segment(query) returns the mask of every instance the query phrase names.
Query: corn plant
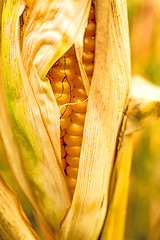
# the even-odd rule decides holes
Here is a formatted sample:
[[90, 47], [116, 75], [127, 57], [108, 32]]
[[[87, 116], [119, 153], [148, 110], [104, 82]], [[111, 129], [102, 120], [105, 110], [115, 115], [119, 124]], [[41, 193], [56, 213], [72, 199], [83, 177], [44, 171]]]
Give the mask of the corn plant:
[[[33, 207], [38, 225], [41, 230], [43, 239], [56, 239], [119, 240], [123, 239], [132, 153], [133, 132], [142, 128], [159, 117], [159, 90], [139, 77], [135, 77], [129, 89], [131, 76], [130, 69], [130, 54], [126, 0], [77, 0], [37, 0], [33, 1], [5, 0], [3, 4], [1, 31], [1, 54], [2, 68], [0, 92], [0, 132], [11, 169], [23, 191]], [[0, 235], [2, 239], [25, 240], [40, 239], [26, 219], [14, 192], [1, 177], [0, 184]]]

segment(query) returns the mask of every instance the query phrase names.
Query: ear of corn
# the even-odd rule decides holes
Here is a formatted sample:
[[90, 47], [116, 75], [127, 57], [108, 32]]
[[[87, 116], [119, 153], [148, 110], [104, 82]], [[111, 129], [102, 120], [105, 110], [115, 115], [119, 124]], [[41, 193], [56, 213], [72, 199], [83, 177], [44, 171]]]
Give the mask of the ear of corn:
[[[129, 52], [126, 18], [122, 22], [123, 11], [127, 11], [124, 4], [117, 1], [96, 0], [96, 42], [94, 71], [91, 86], [83, 65], [82, 51], [83, 47], [83, 38], [87, 16], [89, 11], [90, 1], [66, 1], [36, 1], [29, 15], [21, 43], [22, 55], [18, 36], [18, 25], [19, 17], [24, 7], [17, 1], [9, 1], [5, 2], [3, 16], [3, 61], [4, 83], [6, 98], [6, 103], [9, 115], [8, 123], [10, 132], [12, 132], [19, 161], [10, 164], [16, 175], [21, 171], [25, 183], [20, 183], [23, 190], [27, 186], [27, 194], [36, 210], [43, 220], [44, 215], [48, 222], [58, 233], [61, 223], [61, 239], [98, 239], [105, 217], [107, 208], [110, 179], [116, 148], [117, 135], [123, 115], [123, 111], [126, 107], [128, 98], [128, 80], [130, 75]], [[62, 168], [60, 149], [60, 112], [49, 81], [45, 76], [50, 68], [74, 43], [76, 47], [76, 53], [84, 87], [89, 97], [81, 150], [77, 182], [72, 203]], [[63, 122], [64, 126], [69, 123]], [[118, 63], [122, 61], [122, 66]], [[121, 28], [124, 31], [122, 35]], [[22, 167], [18, 166], [19, 162]]]
[[[57, 230], [65, 214], [70, 205], [70, 199], [60, 161], [59, 126], [59, 114], [50, 85], [46, 82], [41, 81], [36, 72], [35, 66], [30, 65], [31, 72], [29, 73], [27, 66], [24, 71], [24, 67], [20, 50], [18, 30], [19, 24], [19, 17], [23, 11], [24, 6], [18, 1], [7, 1], [4, 3], [3, 16], [2, 40], [3, 50], [2, 54], [4, 79], [4, 86], [6, 98], [6, 103], [9, 115], [9, 124], [11, 124], [14, 140], [17, 145], [17, 153], [18, 157], [14, 163], [10, 162], [10, 165], [18, 178], [19, 171], [25, 175], [24, 168], [28, 177], [24, 179], [25, 185], [18, 179], [22, 188], [29, 198], [40, 216], [43, 211], [43, 213], [50, 223]], [[41, 13], [41, 3], [38, 8], [37, 4], [33, 10], [33, 16]], [[66, 42], [65, 47], [63, 47], [63, 52], [73, 42], [74, 36], [71, 36], [71, 40]], [[58, 51], [58, 58], [60, 53], [56, 44], [54, 52], [52, 54]], [[29, 84], [28, 79], [34, 80], [34, 86]], [[30, 53], [30, 58], [32, 63], [34, 54]], [[44, 47], [42, 39], [40, 39], [40, 46]], [[24, 63], [29, 57], [24, 55]], [[73, 9], [79, 6], [72, 4]], [[31, 41], [28, 51], [34, 42]], [[54, 1], [53, 7], [56, 6], [57, 1]], [[62, 36], [62, 41], [59, 47], [63, 44], [63, 33]], [[81, 17], [84, 17], [85, 13], [84, 10]], [[43, 118], [44, 108], [46, 116]], [[50, 133], [49, 132], [48, 125], [51, 126]], [[26, 189], [30, 189], [31, 186], [31, 191], [26, 192]], [[30, 20], [32, 24], [34, 21]], [[51, 107], [51, 100], [53, 105]], [[75, 15], [70, 18], [75, 17]], [[45, 52], [43, 54], [45, 57]]]
[[[61, 156], [62, 160], [67, 176], [67, 180], [71, 193], [73, 194], [76, 184], [81, 148], [83, 136], [83, 131], [85, 119], [87, 105], [88, 99], [87, 93], [85, 89], [85, 82], [80, 72], [80, 71], [75, 52], [74, 46], [72, 46], [67, 53], [56, 62], [51, 69], [48, 75], [58, 105], [60, 109], [61, 114], [60, 118], [61, 140]], [[84, 36], [83, 43], [83, 53], [81, 59], [83, 59], [83, 66], [87, 79], [91, 80], [93, 72], [94, 64], [95, 37], [95, 7], [93, 3], [92, 4]]]
[[[59, 124], [59, 113], [54, 96], [49, 83], [46, 78], [43, 82], [39, 77], [44, 77], [45, 73], [48, 69], [51, 63], [53, 64], [67, 49], [73, 42], [78, 31], [82, 28], [83, 24], [86, 20], [89, 9], [90, 1], [69, 2], [61, 1], [54, 1], [52, 6], [50, 1], [42, 2], [35, 2], [33, 9], [29, 15], [30, 19], [27, 24], [23, 37], [22, 46], [22, 56], [20, 50], [19, 31], [19, 18], [25, 6], [18, 1], [6, 1], [4, 5], [3, 14], [3, 39], [2, 37], [3, 50], [2, 54], [3, 58], [4, 86], [6, 97], [6, 103], [9, 115], [9, 124], [11, 124], [14, 139], [17, 146], [17, 159], [13, 166], [10, 160], [10, 164], [17, 177], [20, 170], [24, 175], [24, 168], [28, 178], [24, 178], [24, 182], [19, 183], [40, 216], [42, 211], [49, 223], [57, 230], [65, 214], [70, 205], [70, 197], [62, 170], [62, 166], [60, 157]], [[67, 23], [62, 24], [62, 28], [57, 30], [55, 11], [61, 20], [65, 15]], [[47, 25], [50, 26], [50, 19], [52, 22], [53, 29], [48, 29]], [[26, 192], [26, 184], [29, 190], [31, 185], [31, 191]], [[82, 10], [79, 15], [77, 13], [81, 8]], [[59, 11], [56, 10], [59, 5]], [[47, 29], [41, 32], [41, 29]], [[42, 10], [41, 3], [44, 7]], [[49, 43], [48, 41], [47, 36], [49, 36]], [[70, 14], [67, 13], [70, 9]], [[40, 34], [38, 38], [37, 33]], [[48, 24], [46, 23], [48, 18]]]
[[[62, 232], [64, 239], [97, 239], [102, 228], [106, 213], [108, 201], [108, 192], [110, 181], [110, 176], [115, 155], [116, 140], [117, 134], [123, 115], [123, 109], [125, 109], [127, 105], [128, 95], [128, 80], [130, 77], [130, 60], [128, 40], [128, 27], [126, 24], [126, 5], [117, 1], [96, 1], [96, 39], [95, 58], [94, 71], [90, 90], [83, 135], [82, 148], [80, 158], [77, 182], [72, 202], [71, 208], [62, 226]], [[119, 61], [123, 61], [124, 65], [119, 65]], [[106, 35], [108, 37], [106, 43]], [[121, 42], [121, 46], [119, 45], [119, 41]]]
[[[125, 113], [128, 99], [128, 81], [130, 77], [130, 63], [128, 39], [128, 30], [125, 1], [111, 0], [96, 0], [96, 43], [94, 72], [92, 80], [88, 75], [92, 72], [93, 67], [85, 67], [83, 51], [85, 47], [83, 40], [87, 17], [91, 1], [55, 0], [24, 1], [29, 9], [25, 10], [27, 14], [24, 18], [23, 34], [19, 33], [19, 19], [25, 7], [19, 1], [9, 0], [4, 2], [2, 42], [3, 46], [3, 62], [4, 84], [0, 84], [0, 109], [1, 113], [0, 130], [11, 167], [19, 183], [35, 209], [40, 224], [45, 232], [44, 236], [47, 240], [54, 239], [96, 239], [119, 240], [123, 239], [125, 216], [120, 213], [125, 213], [128, 189], [128, 182], [130, 169], [132, 148], [132, 136], [126, 136], [120, 149], [117, 145], [121, 123]], [[69, 98], [67, 94], [71, 89], [73, 84], [67, 85], [67, 81], [63, 81], [63, 95], [61, 91], [62, 87], [55, 81], [51, 82], [46, 78], [46, 74], [52, 65], [58, 60], [58, 69], [61, 65], [61, 58], [74, 43], [79, 69], [78, 74], [82, 76], [76, 81], [75, 86], [80, 86], [82, 90], [72, 89], [73, 96], [77, 96], [89, 100], [83, 102], [81, 106], [77, 104], [78, 99], [74, 99], [76, 104], [65, 111], [57, 105], [63, 106]], [[141, 95], [134, 95], [131, 89], [132, 100], [129, 108], [126, 135], [146, 125], [159, 117], [159, 90], [149, 85], [149, 96], [143, 96], [139, 101]], [[63, 146], [63, 139], [60, 140], [60, 133], [64, 137], [64, 141], [70, 145], [65, 147], [69, 157], [66, 157], [67, 163], [72, 164], [66, 168], [67, 175], [71, 175], [69, 187], [74, 185], [75, 191], [72, 202], [62, 165], [66, 163], [60, 158], [65, 156], [64, 145], [60, 152], [60, 141]], [[37, 237], [25, 228], [26, 239], [33, 239]], [[5, 218], [9, 212], [6, 208], [1, 216]], [[17, 239], [17, 231], [14, 231], [12, 239]], [[147, 86], [142, 80], [136, 85]], [[73, 66], [70, 58], [66, 66]], [[3, 202], [3, 194], [0, 194], [0, 202]], [[7, 236], [7, 232], [3, 232], [3, 239]], [[84, 56], [90, 61], [92, 56]], [[82, 134], [84, 121], [85, 122], [83, 138]], [[77, 108], [82, 114], [76, 113]], [[55, 79], [56, 72], [52, 75]], [[52, 93], [52, 87], [56, 94]], [[8, 226], [7, 220], [4, 226]], [[4, 193], [8, 192], [6, 187]], [[4, 98], [3, 86], [5, 91]], [[85, 117], [86, 106], [87, 113]], [[82, 151], [80, 146], [82, 142]], [[77, 124], [73, 124], [75, 120]]]

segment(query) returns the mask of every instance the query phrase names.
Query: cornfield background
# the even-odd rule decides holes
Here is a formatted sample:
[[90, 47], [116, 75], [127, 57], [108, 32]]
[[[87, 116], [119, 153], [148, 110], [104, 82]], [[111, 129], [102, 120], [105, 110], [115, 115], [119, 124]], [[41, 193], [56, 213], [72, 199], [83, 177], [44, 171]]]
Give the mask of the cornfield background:
[[[130, 188], [125, 238], [127, 240], [147, 240], [149, 239], [156, 240], [160, 239], [160, 171], [159, 173], [160, 165], [160, 143], [159, 139], [160, 127], [160, 120], [151, 126], [142, 131], [135, 134], [135, 142], [131, 175]], [[130, 33], [132, 71], [132, 75], [139, 74], [155, 84], [160, 85], [160, 54], [159, 56], [160, 48], [160, 0], [128, 0], [128, 10]], [[34, 228], [38, 231], [34, 218], [33, 212], [31, 207], [16, 183], [16, 182], [8, 166], [5, 153], [3, 150], [1, 139], [0, 140], [0, 151], [1, 155], [0, 160], [0, 173], [18, 194], [25, 212], [32, 223]]]
[[[128, 208], [128, 212], [126, 228], [126, 238], [129, 239], [145, 240], [150, 239], [156, 240], [160, 239], [160, 184], [159, 186], [160, 178], [160, 150], [160, 142], [159, 138], [160, 128], [160, 120], [137, 134], [134, 149], [131, 175], [130, 190]], [[128, 9], [130, 32], [131, 53], [132, 75], [139, 74], [155, 84], [160, 85], [160, 57], [159, 53], [160, 47], [160, 2], [155, 0], [153, 1], [148, 0], [146, 1], [128, 0]]]

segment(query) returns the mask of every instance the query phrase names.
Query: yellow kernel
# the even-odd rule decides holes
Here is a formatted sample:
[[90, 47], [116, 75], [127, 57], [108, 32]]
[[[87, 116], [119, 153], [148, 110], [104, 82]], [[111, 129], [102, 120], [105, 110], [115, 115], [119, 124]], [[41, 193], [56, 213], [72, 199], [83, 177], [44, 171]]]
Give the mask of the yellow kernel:
[[71, 112], [73, 113], [70, 115], [71, 120], [76, 123], [78, 124], [82, 124], [80, 125], [84, 124], [86, 114], [84, 113]]
[[93, 64], [84, 64], [84, 66], [86, 73], [88, 76], [93, 74], [93, 70], [94, 66]]
[[50, 71], [50, 78], [54, 80], [55, 81], [69, 81], [73, 80], [75, 76], [75, 72], [74, 69], [64, 69], [64, 67], [61, 69], [57, 69], [53, 67], [52, 67]]
[[74, 146], [66, 145], [65, 147], [66, 153], [70, 156], [76, 157], [80, 157], [81, 147], [82, 146]]
[[70, 116], [71, 112], [72, 114], [72, 109], [70, 105], [65, 105], [67, 106], [64, 106], [60, 108], [60, 107], [59, 105], [60, 111], [60, 116], [63, 116], [64, 118]]
[[61, 129], [65, 129], [69, 126], [70, 122], [70, 117], [66, 117], [68, 118], [61, 118], [60, 121], [60, 125]]
[[76, 179], [72, 178], [68, 176], [66, 178], [69, 186], [71, 190], [72, 189], [75, 189], [76, 183], [77, 182]]
[[90, 22], [89, 21], [85, 32], [85, 36], [94, 36], [95, 34], [96, 25], [95, 22], [91, 21]]
[[93, 63], [94, 61], [94, 52], [83, 52], [82, 61], [85, 63]]
[[70, 94], [62, 93], [63, 94], [59, 93], [55, 93], [55, 97], [58, 105], [62, 105], [70, 102], [71, 101], [71, 97]]
[[76, 179], [78, 174], [78, 169], [77, 168], [73, 168], [69, 166], [68, 165], [66, 169], [67, 175], [68, 175], [73, 178]]
[[77, 136], [71, 135], [67, 133], [64, 135], [64, 140], [66, 144], [74, 146], [81, 146], [82, 142], [82, 136]]
[[84, 51], [94, 51], [95, 49], [95, 39], [92, 37], [85, 37], [84, 40], [84, 46], [83, 47]]
[[83, 130], [84, 126], [79, 124], [77, 124], [73, 122], [71, 122], [71, 123], [66, 130], [67, 133], [71, 135], [80, 136], [84, 135], [83, 134]]
[[58, 82], [53, 80], [52, 82], [51, 80], [51, 85], [54, 92], [59, 93], [70, 93], [72, 91], [73, 85], [71, 85], [71, 83], [64, 81], [65, 82], [58, 81]]
[[77, 88], [84, 88], [83, 80], [82, 79], [80, 75], [76, 75], [74, 81], [74, 86]]
[[86, 111], [88, 100], [87, 102], [85, 98], [80, 98], [74, 97], [72, 101], [72, 102], [77, 104], [72, 105], [72, 110], [76, 112], [83, 113], [87, 112]]
[[74, 167], [78, 167], [79, 163], [79, 157], [74, 157], [67, 155], [66, 157], [66, 161], [70, 166]]
[[85, 89], [81, 88], [74, 88], [73, 91], [73, 96], [79, 97], [82, 98], [80, 97], [84, 98], [88, 98], [87, 97]]

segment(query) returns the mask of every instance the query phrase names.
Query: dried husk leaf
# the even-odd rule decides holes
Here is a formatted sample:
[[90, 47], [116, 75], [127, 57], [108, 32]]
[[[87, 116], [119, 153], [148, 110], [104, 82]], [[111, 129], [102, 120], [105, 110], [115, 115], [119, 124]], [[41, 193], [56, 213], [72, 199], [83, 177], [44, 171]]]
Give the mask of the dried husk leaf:
[[129, 103], [128, 112], [127, 124], [125, 132], [126, 135], [142, 129], [143, 128], [150, 125], [160, 117], [160, 87], [156, 86], [157, 85], [152, 84], [143, 78], [139, 76], [135, 76], [133, 77], [132, 77], [130, 93], [130, 99]]
[[0, 177], [0, 227], [0, 239], [3, 240], [40, 240], [39, 236], [36, 233], [33, 229], [29, 221], [26, 217], [22, 209], [18, 198], [15, 192], [9, 187], [1, 176]]
[[83, 49], [83, 39], [85, 30], [85, 26], [84, 24], [84, 28], [80, 29], [83, 31], [79, 32], [79, 39], [77, 36], [77, 41], [75, 43], [75, 47], [76, 55], [78, 62], [79, 67], [81, 75], [85, 90], [86, 90], [86, 94], [87, 96], [89, 95], [90, 87], [90, 83], [88, 77], [86, 73], [82, 59]]
[[86, 116], [80, 160], [77, 183], [71, 207], [62, 226], [62, 239], [68, 240], [77, 239], [84, 239], [91, 240], [98, 239], [104, 220], [106, 213], [108, 201], [108, 195], [111, 173], [115, 156], [117, 136], [123, 116], [123, 112], [127, 106], [128, 98], [128, 82], [130, 78], [130, 58], [126, 3], [127, 2], [115, 0], [110, 1], [104, 0], [96, 0], [96, 39], [95, 60], [94, 71], [89, 96], [88, 106]]
[[134, 136], [131, 135], [124, 137], [123, 142], [121, 148], [118, 153], [116, 160], [115, 166], [113, 172], [112, 178], [113, 182], [113, 190], [112, 188], [113, 195], [109, 205], [104, 225], [101, 235], [100, 240], [123, 240], [124, 238], [125, 223], [126, 217], [127, 206], [128, 198], [128, 194], [130, 178], [130, 172], [132, 159], [133, 145], [133, 137]]

